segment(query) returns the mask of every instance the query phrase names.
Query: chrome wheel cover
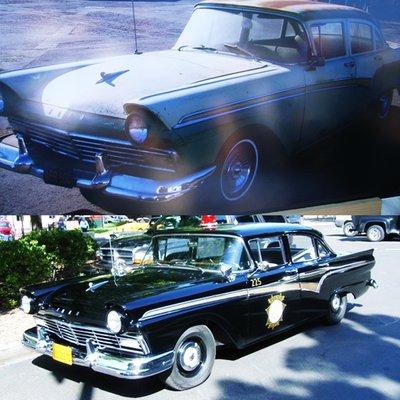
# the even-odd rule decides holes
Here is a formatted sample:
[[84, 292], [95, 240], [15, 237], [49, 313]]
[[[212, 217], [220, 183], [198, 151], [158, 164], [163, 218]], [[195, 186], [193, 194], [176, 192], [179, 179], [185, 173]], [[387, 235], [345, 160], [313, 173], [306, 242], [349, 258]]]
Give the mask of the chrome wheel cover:
[[339, 295], [338, 294], [334, 294], [331, 299], [330, 301], [330, 305], [333, 311], [336, 312], [340, 309], [341, 303], [341, 299]]
[[258, 167], [259, 159], [257, 147], [253, 141], [246, 139], [235, 144], [226, 157], [222, 168], [220, 180], [221, 191], [224, 198], [231, 201], [236, 200], [244, 196], [250, 188], [255, 178]]
[[187, 341], [182, 344], [179, 349], [177, 354], [178, 360], [179, 365], [184, 371], [189, 373], [194, 371], [199, 368], [203, 361], [202, 358], [203, 356], [201, 346], [195, 341]]
[[378, 241], [381, 237], [381, 233], [379, 229], [373, 227], [368, 230], [368, 234], [372, 241]]

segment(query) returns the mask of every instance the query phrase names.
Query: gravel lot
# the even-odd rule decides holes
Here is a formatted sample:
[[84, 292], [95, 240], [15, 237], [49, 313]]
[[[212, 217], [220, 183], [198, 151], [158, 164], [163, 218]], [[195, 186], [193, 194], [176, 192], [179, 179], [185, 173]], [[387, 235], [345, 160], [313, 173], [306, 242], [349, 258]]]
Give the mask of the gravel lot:
[[[133, 50], [133, 37], [130, 1], [83, 1], [29, 0], [25, 1], [11, 0], [0, 0], [0, 69], [14, 69], [128, 53]], [[0, 214], [55, 214], [75, 212], [81, 210], [96, 212], [106, 212], [85, 200], [77, 189], [68, 189], [47, 185], [37, 178], [22, 175], [0, 170]], [[274, 210], [302, 207], [309, 202], [308, 196], [322, 189], [321, 198], [326, 199], [325, 203], [334, 202], [340, 197], [339, 190], [345, 191], [346, 196], [340, 201], [358, 199], [361, 192], [357, 184], [367, 188], [367, 183], [352, 181], [347, 172], [336, 172], [336, 165], [346, 165], [347, 160], [353, 157], [353, 152], [344, 156], [342, 150], [344, 144], [337, 144], [338, 154], [342, 154], [344, 163], [336, 160], [336, 154], [330, 145], [331, 153], [335, 155], [331, 165], [323, 165], [328, 174], [317, 177], [314, 171], [322, 171], [321, 165], [304, 166], [303, 176], [295, 176], [299, 171], [294, 171], [288, 184], [284, 184], [278, 176], [279, 187], [275, 190], [279, 205], [270, 208]], [[172, 46], [191, 13], [193, 6], [197, 1], [189, 0], [159, 2], [155, 1], [136, 1], [137, 24], [140, 50], [145, 51], [163, 49]], [[398, 191], [388, 191], [378, 173], [378, 180], [371, 176], [370, 182], [377, 182], [380, 187], [371, 187], [363, 194], [363, 198], [379, 196], [384, 197], [397, 195]], [[400, 23], [384, 22], [383, 27], [387, 39], [395, 41], [400, 39]], [[335, 178], [339, 181], [334, 193], [325, 193], [325, 188], [320, 187], [320, 179], [331, 180]], [[135, 212], [173, 213], [177, 211], [173, 208], [154, 211], [143, 209]], [[318, 180], [315, 187], [303, 188], [313, 178]], [[281, 198], [299, 201], [287, 205], [281, 203]], [[7, 128], [7, 121], [0, 119], [0, 130]], [[185, 205], [192, 202], [188, 201], [177, 208], [182, 212]], [[204, 206], [205, 202], [201, 198], [197, 207]], [[383, 161], [390, 161], [390, 157], [384, 156]], [[313, 155], [309, 159], [320, 158]], [[400, 105], [398, 97], [395, 104]], [[372, 171], [377, 170], [369, 164]], [[113, 210], [120, 213], [125, 210]], [[219, 213], [223, 210], [212, 210]]]
[[[400, 293], [399, 289], [400, 273], [398, 262], [400, 251], [400, 241], [390, 241], [379, 243], [370, 243], [363, 237], [349, 239], [342, 236], [341, 231], [330, 223], [313, 223], [314, 227], [324, 232], [329, 243], [336, 251], [349, 251], [353, 252], [374, 248], [377, 262], [373, 275], [381, 286], [376, 290], [370, 290], [358, 300], [350, 300], [347, 316], [340, 325], [328, 327], [317, 323], [310, 324], [290, 333], [240, 352], [219, 351], [212, 375], [203, 385], [186, 392], [175, 392], [164, 389], [156, 378], [139, 381], [125, 381], [98, 374], [84, 368], [63, 366], [46, 357], [13, 349], [13, 355], [9, 353], [1, 366], [4, 351], [0, 350], [0, 392], [3, 400], [23, 399], [36, 400], [61, 398], [65, 400], [112, 400], [124, 398], [168, 399], [215, 400], [241, 399], [246, 400], [305, 400], [309, 399], [396, 400], [400, 399], [400, 374], [399, 370], [400, 350]], [[20, 324], [15, 319], [11, 326], [15, 333], [0, 336], [0, 341], [12, 337], [14, 341], [18, 340], [27, 321]], [[1, 327], [4, 319], [0, 319]]]

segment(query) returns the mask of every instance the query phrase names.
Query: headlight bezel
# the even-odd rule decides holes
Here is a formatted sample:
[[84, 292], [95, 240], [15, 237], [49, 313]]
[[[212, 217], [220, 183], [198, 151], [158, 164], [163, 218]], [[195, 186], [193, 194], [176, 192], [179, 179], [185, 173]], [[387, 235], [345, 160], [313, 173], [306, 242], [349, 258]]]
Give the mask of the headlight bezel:
[[[106, 320], [107, 322], [107, 327], [111, 332], [115, 334], [119, 334], [125, 331], [126, 327], [126, 319], [122, 313], [117, 310], [113, 309], [111, 309], [107, 314]], [[111, 325], [110, 322], [111, 319], [115, 319], [111, 322]], [[113, 327], [112, 324], [116, 324]]]
[[34, 298], [30, 297], [27, 295], [23, 295], [21, 299], [20, 305], [20, 309], [25, 313], [28, 314], [32, 314], [34, 311]]

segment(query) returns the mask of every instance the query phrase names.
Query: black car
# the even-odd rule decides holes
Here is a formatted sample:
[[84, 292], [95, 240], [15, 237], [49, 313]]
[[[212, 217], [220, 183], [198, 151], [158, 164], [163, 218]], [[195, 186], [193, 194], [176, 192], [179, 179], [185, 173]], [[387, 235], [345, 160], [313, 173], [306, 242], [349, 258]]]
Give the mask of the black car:
[[260, 223], [174, 230], [160, 233], [154, 236], [144, 264], [138, 269], [121, 277], [107, 275], [90, 278], [85, 277], [27, 287], [21, 291], [22, 297], [21, 306], [26, 313], [34, 314], [37, 326], [27, 330], [23, 336], [23, 344], [62, 363], [85, 366], [102, 373], [128, 379], [137, 379], [159, 374], [169, 386], [180, 391], [203, 383], [210, 374], [214, 363], [217, 345], [229, 345], [239, 349], [292, 328], [309, 319], [323, 317], [328, 324], [338, 324], [345, 315], [348, 294], [357, 298], [377, 283], [371, 277], [371, 271], [375, 263], [372, 250], [341, 256], [332, 251], [318, 231], [296, 224], [264, 224]]
[[353, 216], [351, 221], [347, 221], [343, 229], [346, 236], [351, 237], [362, 234], [366, 234], [368, 239], [373, 242], [379, 242], [384, 240], [385, 238], [396, 237], [400, 236], [400, 216]]

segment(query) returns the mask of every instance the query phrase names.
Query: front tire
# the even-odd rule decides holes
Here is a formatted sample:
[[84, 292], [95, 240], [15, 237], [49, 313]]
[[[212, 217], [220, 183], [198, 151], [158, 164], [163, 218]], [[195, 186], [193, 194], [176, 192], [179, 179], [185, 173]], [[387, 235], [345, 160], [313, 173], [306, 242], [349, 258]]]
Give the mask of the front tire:
[[385, 232], [385, 230], [379, 225], [373, 225], [369, 227], [367, 231], [367, 237], [369, 241], [374, 242], [379, 242], [384, 240], [386, 235]]
[[200, 325], [191, 328], [185, 331], [178, 340], [175, 347], [175, 358], [171, 373], [165, 378], [165, 384], [171, 388], [180, 391], [192, 388], [201, 384], [209, 377], [214, 363], [216, 352], [216, 344], [212, 333], [206, 325]]
[[346, 237], [354, 237], [358, 234], [357, 233], [354, 229], [354, 225], [353, 222], [349, 221], [343, 225], [343, 232]]
[[326, 317], [326, 322], [330, 325], [334, 325], [339, 324], [344, 317], [346, 313], [347, 309], [347, 296], [334, 293], [330, 298], [327, 312]]

